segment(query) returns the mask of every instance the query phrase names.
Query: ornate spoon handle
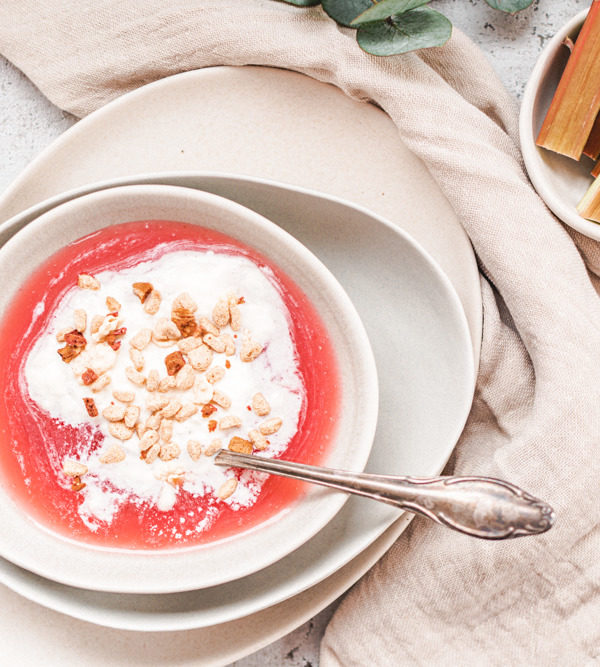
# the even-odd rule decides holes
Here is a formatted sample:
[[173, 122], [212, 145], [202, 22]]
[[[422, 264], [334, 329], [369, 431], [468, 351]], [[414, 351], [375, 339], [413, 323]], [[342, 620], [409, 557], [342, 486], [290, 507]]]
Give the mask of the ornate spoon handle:
[[485, 477], [449, 477], [422, 478], [354, 473], [291, 462], [220, 450], [214, 462], [220, 465], [249, 469], [307, 481], [381, 501], [411, 512], [423, 515], [438, 523], [468, 535], [488, 539], [502, 539], [543, 533], [552, 527], [555, 516], [550, 506], [514, 485], [501, 480]]

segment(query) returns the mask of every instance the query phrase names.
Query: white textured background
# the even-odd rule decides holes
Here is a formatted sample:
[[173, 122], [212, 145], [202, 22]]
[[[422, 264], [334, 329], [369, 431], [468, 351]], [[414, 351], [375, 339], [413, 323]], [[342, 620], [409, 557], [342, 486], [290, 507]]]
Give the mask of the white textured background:
[[[506, 87], [519, 99], [539, 53], [547, 41], [563, 23], [590, 4], [590, 0], [535, 0], [531, 7], [515, 16], [506, 15], [492, 9], [482, 0], [433, 0], [431, 6], [445, 14], [483, 49]], [[21, 73], [0, 56], [0, 193], [40, 151], [75, 122], [74, 118], [50, 104]], [[236, 667], [316, 667], [318, 663], [318, 647], [325, 627], [337, 604], [333, 603], [310, 621], [279, 641], [251, 656], [235, 663]], [[25, 651], [23, 664], [28, 664]]]

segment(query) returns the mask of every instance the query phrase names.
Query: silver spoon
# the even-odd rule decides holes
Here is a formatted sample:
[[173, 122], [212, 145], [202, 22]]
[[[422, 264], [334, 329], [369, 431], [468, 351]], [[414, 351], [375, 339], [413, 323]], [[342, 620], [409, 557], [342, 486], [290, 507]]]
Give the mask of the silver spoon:
[[552, 527], [555, 517], [554, 511], [549, 505], [510, 483], [493, 478], [472, 476], [464, 477], [455, 476], [424, 478], [356, 473], [249, 455], [221, 449], [215, 459], [215, 464], [248, 469], [297, 479], [318, 484], [381, 501], [407, 511], [425, 516], [438, 523], [468, 535], [486, 539], [503, 539], [543, 533]]

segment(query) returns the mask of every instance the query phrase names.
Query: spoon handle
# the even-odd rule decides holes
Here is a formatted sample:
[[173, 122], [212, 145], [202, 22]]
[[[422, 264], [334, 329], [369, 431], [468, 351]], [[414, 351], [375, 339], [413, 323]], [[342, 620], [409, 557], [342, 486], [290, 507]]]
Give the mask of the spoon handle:
[[297, 479], [318, 484], [381, 501], [407, 511], [425, 516], [440, 524], [471, 536], [487, 539], [503, 539], [542, 533], [550, 529], [554, 522], [554, 512], [550, 506], [514, 485], [494, 478], [470, 476], [461, 477], [455, 476], [424, 478], [355, 473], [238, 453], [227, 450], [220, 450], [215, 459], [215, 464], [248, 469]]

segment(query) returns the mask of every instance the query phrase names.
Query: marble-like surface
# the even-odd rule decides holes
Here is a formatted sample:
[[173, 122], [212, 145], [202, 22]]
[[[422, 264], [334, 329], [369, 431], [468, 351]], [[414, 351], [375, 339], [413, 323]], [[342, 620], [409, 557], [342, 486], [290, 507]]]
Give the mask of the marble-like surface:
[[[435, 0], [431, 6], [447, 15], [455, 25], [461, 29], [482, 48], [506, 87], [519, 99], [522, 94], [525, 84], [537, 57], [546, 42], [564, 22], [590, 4], [590, 0], [535, 0], [530, 8], [514, 16], [503, 14], [490, 8], [483, 0]], [[40, 151], [75, 122], [75, 118], [63, 112], [48, 102], [26, 77], [0, 56], [0, 186], [0, 193]], [[335, 602], [301, 627], [263, 650], [235, 663], [236, 667], [317, 667], [319, 643], [328, 622], [336, 607]], [[22, 665], [34, 665], [35, 661], [28, 658], [27, 648], [23, 647], [20, 659]], [[0, 627], [0, 637], [10, 629]]]

